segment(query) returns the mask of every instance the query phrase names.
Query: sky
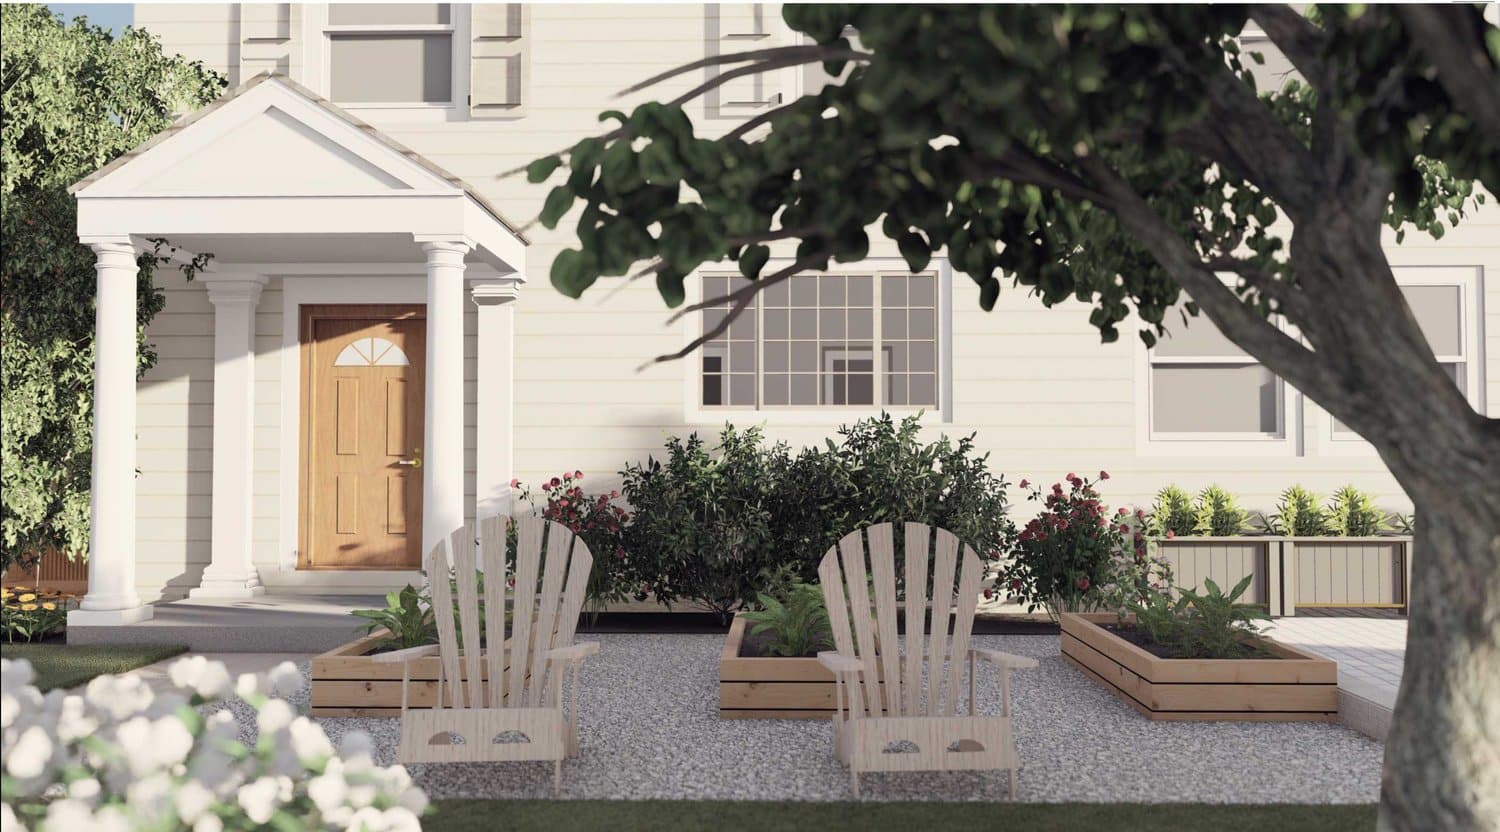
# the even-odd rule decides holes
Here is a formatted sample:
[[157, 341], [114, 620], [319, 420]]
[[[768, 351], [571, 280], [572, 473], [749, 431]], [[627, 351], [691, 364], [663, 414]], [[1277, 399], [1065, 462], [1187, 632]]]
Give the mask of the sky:
[[61, 15], [66, 22], [78, 16], [86, 16], [91, 23], [107, 29], [117, 35], [125, 25], [133, 24], [133, 3], [47, 3], [47, 7], [57, 14]]

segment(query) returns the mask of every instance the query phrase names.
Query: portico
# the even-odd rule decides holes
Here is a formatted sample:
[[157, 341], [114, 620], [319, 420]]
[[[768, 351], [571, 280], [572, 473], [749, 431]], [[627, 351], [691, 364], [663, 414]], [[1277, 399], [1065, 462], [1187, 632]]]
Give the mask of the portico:
[[[211, 309], [212, 392], [208, 481], [208, 559], [192, 598], [248, 599], [278, 584], [295, 591], [317, 591], [317, 569], [355, 569], [372, 585], [394, 570], [379, 558], [360, 564], [359, 546], [380, 544], [384, 551], [426, 550], [473, 513], [464, 472], [474, 470], [473, 493], [481, 514], [506, 505], [510, 467], [511, 308], [524, 277], [526, 240], [465, 183], [283, 77], [262, 74], [75, 185], [80, 239], [96, 251], [98, 284], [93, 481], [88, 594], [69, 619], [70, 627], [130, 624], [151, 617], [137, 582], [138, 549], [136, 338], [136, 254], [160, 238], [190, 254], [213, 255], [199, 277]], [[315, 304], [349, 306], [348, 322], [308, 332], [301, 310]], [[473, 395], [466, 395], [466, 315], [478, 303]], [[267, 321], [261, 295], [272, 289], [280, 294], [282, 333], [256, 332]], [[307, 551], [318, 523], [338, 560]], [[471, 466], [468, 462], [466, 407], [472, 403], [484, 428], [473, 432]], [[279, 385], [269, 385], [257, 366], [279, 368]], [[276, 390], [280, 402], [256, 401]]]

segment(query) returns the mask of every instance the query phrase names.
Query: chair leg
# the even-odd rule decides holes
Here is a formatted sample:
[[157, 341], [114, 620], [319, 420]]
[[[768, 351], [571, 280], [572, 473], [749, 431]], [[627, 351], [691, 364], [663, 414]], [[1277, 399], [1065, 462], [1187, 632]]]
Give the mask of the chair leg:
[[851, 776], [851, 783], [853, 796], [856, 798], [860, 798], [860, 790], [859, 773], [857, 769], [851, 766], [850, 770]]
[[1013, 801], [1017, 798], [1018, 792], [1018, 773], [1016, 768], [1009, 768], [1009, 791], [1007, 796], [1009, 800]]
[[562, 759], [555, 760], [554, 775], [554, 797], [560, 796], [562, 781]]

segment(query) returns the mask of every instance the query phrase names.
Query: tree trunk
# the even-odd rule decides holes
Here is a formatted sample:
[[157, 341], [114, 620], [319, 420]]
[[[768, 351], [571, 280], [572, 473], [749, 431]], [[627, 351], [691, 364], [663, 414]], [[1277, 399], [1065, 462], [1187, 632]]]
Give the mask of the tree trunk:
[[[1387, 742], [1378, 823], [1380, 830], [1500, 830], [1500, 460], [1492, 460], [1486, 480], [1452, 483], [1453, 495], [1467, 492], [1467, 499], [1419, 500], [1404, 673]], [[1480, 514], [1472, 510], [1476, 503], [1482, 504]]]

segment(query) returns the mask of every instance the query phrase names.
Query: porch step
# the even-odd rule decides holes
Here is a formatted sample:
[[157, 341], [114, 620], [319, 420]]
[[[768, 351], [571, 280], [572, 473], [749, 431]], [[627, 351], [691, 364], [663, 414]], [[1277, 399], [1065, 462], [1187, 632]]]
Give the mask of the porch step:
[[105, 645], [184, 644], [193, 652], [248, 652], [311, 653], [324, 652], [365, 634], [365, 622], [349, 614], [352, 609], [384, 607], [385, 601], [381, 596], [321, 595], [268, 595], [249, 599], [220, 601], [189, 599], [155, 604], [153, 618], [136, 624], [120, 626], [68, 626], [67, 635], [68, 644]]

